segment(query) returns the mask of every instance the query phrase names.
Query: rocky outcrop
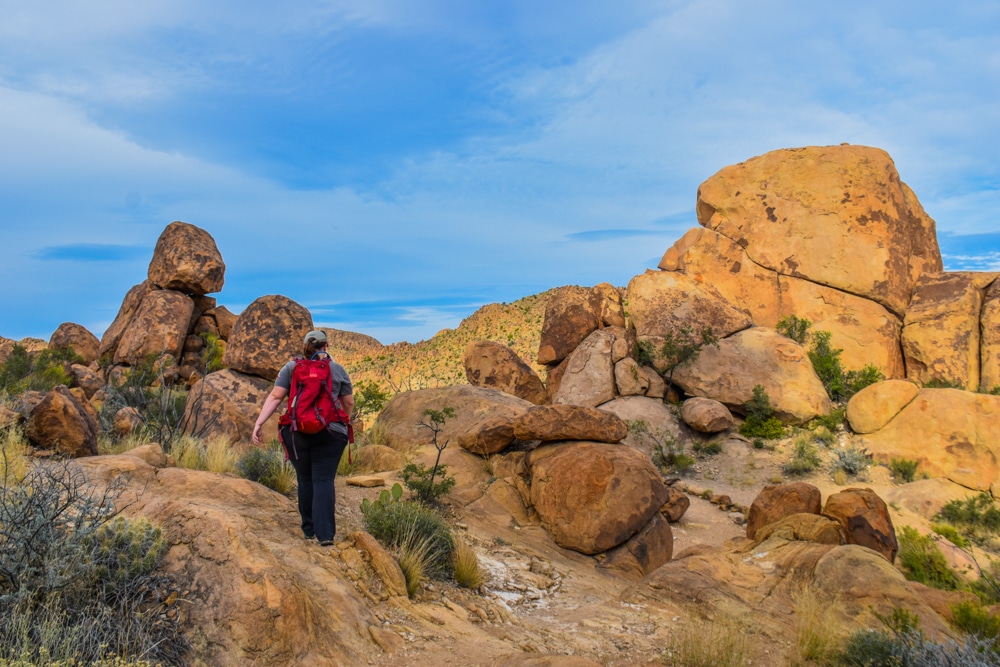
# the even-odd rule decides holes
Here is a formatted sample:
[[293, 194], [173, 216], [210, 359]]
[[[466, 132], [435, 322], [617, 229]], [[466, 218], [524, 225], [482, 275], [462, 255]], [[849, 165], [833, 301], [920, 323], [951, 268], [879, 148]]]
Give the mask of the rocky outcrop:
[[537, 359], [537, 363], [545, 365], [558, 363], [564, 359], [589, 335], [601, 326], [600, 314], [591, 298], [591, 290], [583, 287], [571, 286], [560, 289], [549, 301], [546, 307]]
[[537, 405], [542, 405], [547, 401], [548, 395], [545, 387], [538, 376], [509, 346], [492, 341], [472, 341], [467, 345], [463, 354], [463, 363], [467, 380], [471, 385], [496, 389], [518, 397]]
[[138, 365], [145, 361], [148, 357], [168, 354], [180, 359], [185, 339], [191, 326], [194, 313], [194, 304], [191, 298], [177, 291], [165, 290], [151, 290], [144, 295], [134, 314], [124, 329], [115, 349], [114, 360], [115, 364]]
[[765, 486], [752, 503], [747, 517], [746, 532], [748, 538], [755, 539], [758, 531], [765, 526], [775, 523], [788, 516], [803, 513], [818, 515], [821, 510], [821, 493], [815, 486], [801, 482], [789, 484]]
[[714, 399], [724, 404], [732, 410], [743, 413], [744, 405], [752, 396], [754, 385], [763, 385], [778, 417], [784, 421], [799, 424], [830, 411], [829, 397], [813, 369], [805, 350], [795, 342], [769, 329], [753, 328], [738, 333], [719, 342], [719, 347], [705, 346], [696, 360], [678, 367], [672, 379], [690, 395]]
[[97, 441], [99, 430], [97, 421], [84, 404], [77, 400], [65, 386], [58, 386], [31, 409], [27, 422], [27, 435], [30, 441], [40, 448], [53, 450], [71, 457], [93, 456], [98, 453]]
[[846, 419], [855, 433], [866, 434], [874, 432], [886, 426], [890, 420], [917, 396], [920, 390], [913, 382], [901, 380], [888, 380], [865, 387], [850, 399], [846, 407]]
[[588, 554], [606, 551], [623, 543], [644, 528], [665, 502], [667, 492], [658, 472], [646, 456], [632, 448], [588, 442], [570, 442], [539, 447], [531, 452], [527, 462], [531, 477], [531, 501], [545, 528], [560, 546]]
[[221, 291], [224, 285], [225, 265], [214, 240], [208, 232], [188, 223], [176, 221], [166, 227], [157, 241], [148, 270], [148, 280], [162, 289], [174, 290], [193, 295], [203, 295]]
[[302, 354], [304, 336], [313, 328], [312, 316], [307, 309], [288, 298], [280, 295], [270, 295], [257, 298], [242, 312], [233, 327], [222, 362], [229, 368], [273, 381], [284, 364], [293, 358]]
[[[208, 375], [194, 384], [188, 393], [182, 426], [185, 432], [207, 439], [222, 436], [233, 442], [249, 443], [257, 417], [265, 400], [273, 385], [266, 380], [230, 369], [225, 369]], [[277, 418], [273, 417], [264, 425], [263, 436], [265, 441], [277, 438]]]
[[681, 408], [681, 416], [684, 422], [694, 430], [704, 433], [718, 433], [732, 428], [734, 421], [732, 414], [722, 403], [711, 399], [700, 397], [694, 397], [685, 401]]
[[899, 546], [886, 503], [870, 489], [850, 488], [829, 496], [823, 510], [823, 515], [837, 521], [842, 528], [847, 543], [869, 548], [883, 555], [889, 563], [893, 562]]
[[512, 421], [515, 438], [527, 441], [535, 440], [546, 441], [573, 440], [585, 440], [598, 442], [617, 443], [627, 436], [628, 429], [624, 421], [615, 415], [603, 410], [573, 405], [551, 405], [530, 408]]
[[49, 339], [49, 348], [63, 350], [72, 349], [74, 353], [82, 358], [84, 364], [91, 364], [99, 358], [100, 342], [97, 337], [81, 325], [67, 322], [60, 325]]
[[568, 404], [594, 407], [615, 398], [614, 355], [614, 348], [616, 341], [626, 341], [624, 329], [610, 327], [592, 332], [563, 362], [558, 370], [558, 381], [550, 390], [552, 404]]

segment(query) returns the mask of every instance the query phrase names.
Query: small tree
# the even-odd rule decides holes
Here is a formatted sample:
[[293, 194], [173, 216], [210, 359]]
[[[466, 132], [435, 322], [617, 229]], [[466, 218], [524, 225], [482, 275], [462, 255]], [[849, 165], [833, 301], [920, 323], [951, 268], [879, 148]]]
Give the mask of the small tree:
[[799, 318], [793, 314], [780, 319], [775, 328], [778, 332], [793, 340], [801, 345], [804, 345], [809, 335], [808, 331], [811, 326], [811, 321], [805, 318]]
[[676, 334], [672, 331], [668, 332], [659, 351], [664, 364], [664, 372], [668, 383], [672, 385], [672, 377], [674, 372], [679, 366], [696, 360], [705, 346], [710, 345], [718, 347], [718, 339], [714, 334], [711, 327], [704, 328], [697, 336], [690, 326], [683, 326]]
[[[438, 410], [427, 408], [421, 414], [425, 419], [419, 422], [420, 426], [427, 428], [432, 432], [432, 443], [437, 451], [437, 456], [433, 467], [429, 472], [422, 466], [412, 463], [408, 464], [401, 472], [404, 482], [411, 491], [415, 492], [420, 500], [427, 502], [434, 501], [453, 487], [456, 482], [455, 478], [447, 476], [447, 465], [440, 463], [441, 454], [448, 444], [449, 440], [439, 443], [439, 435], [448, 419], [453, 419], [456, 415], [455, 410], [447, 405]], [[435, 477], [440, 470], [442, 477], [441, 481], [435, 484]]]
[[755, 385], [751, 399], [744, 404], [744, 409], [746, 416], [745, 422], [740, 426], [739, 432], [746, 437], [771, 439], [780, 438], [784, 433], [784, 427], [778, 418], [774, 416], [774, 410], [765, 389], [762, 385]]
[[384, 390], [375, 382], [371, 380], [359, 383], [355, 388], [354, 394], [355, 402], [355, 408], [354, 412], [357, 417], [363, 417], [370, 415], [378, 414], [384, 408], [390, 397], [389, 392]]

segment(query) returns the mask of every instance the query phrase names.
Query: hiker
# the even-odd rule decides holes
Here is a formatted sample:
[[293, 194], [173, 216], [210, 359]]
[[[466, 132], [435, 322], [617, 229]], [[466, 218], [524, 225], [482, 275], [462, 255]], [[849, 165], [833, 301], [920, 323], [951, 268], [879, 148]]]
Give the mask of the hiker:
[[318, 539], [322, 546], [332, 546], [336, 532], [334, 480], [341, 456], [348, 444], [348, 427], [354, 404], [351, 380], [344, 367], [334, 361], [327, 352], [327, 336], [321, 331], [310, 331], [305, 338], [302, 357], [291, 360], [280, 371], [255, 423], [251, 441], [261, 446], [263, 426], [284, 399], [288, 397], [288, 411], [279, 419], [279, 436], [287, 457], [296, 471], [298, 490], [298, 507], [302, 522], [301, 526], [306, 539]]

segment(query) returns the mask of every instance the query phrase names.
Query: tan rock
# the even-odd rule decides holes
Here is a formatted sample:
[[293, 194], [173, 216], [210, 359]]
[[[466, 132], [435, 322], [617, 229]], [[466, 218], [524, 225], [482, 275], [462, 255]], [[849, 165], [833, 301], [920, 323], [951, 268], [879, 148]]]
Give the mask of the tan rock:
[[732, 305], [710, 284], [697, 282], [683, 273], [660, 271], [648, 271], [632, 278], [627, 289], [630, 316], [639, 340], [648, 338], [660, 341], [669, 333], [678, 334], [682, 328], [688, 327], [696, 334], [710, 327], [714, 334], [721, 338], [751, 326], [750, 318]]
[[382, 445], [371, 444], [359, 448], [354, 456], [360, 470], [375, 472], [383, 472], [401, 469], [405, 464], [405, 459], [401, 453], [389, 447]]
[[872, 433], [882, 428], [919, 394], [920, 389], [914, 382], [899, 380], [888, 380], [865, 387], [850, 399], [846, 407], [846, 417], [853, 431], [860, 434]]
[[218, 328], [220, 337], [225, 340], [228, 340], [236, 323], [238, 317], [232, 313], [224, 306], [217, 306], [211, 313], [215, 320]]
[[5, 428], [14, 425], [19, 425], [24, 422], [25, 418], [17, 411], [9, 409], [0, 403], [0, 428]]
[[830, 410], [829, 397], [814, 371], [805, 350], [795, 342], [769, 329], [753, 328], [742, 331], [719, 342], [719, 347], [705, 346], [695, 361], [679, 366], [674, 373], [674, 381], [689, 395], [706, 397], [719, 401], [732, 410], [742, 412], [743, 406], [752, 396], [754, 385], [764, 386], [777, 417], [787, 422], [801, 424], [818, 415], [828, 414]]
[[345, 483], [350, 486], [369, 488], [385, 486], [386, 482], [385, 478], [377, 475], [353, 475], [345, 479]]
[[509, 346], [493, 341], [472, 341], [466, 346], [463, 356], [463, 363], [467, 380], [474, 386], [496, 389], [518, 397], [537, 405], [543, 405], [547, 400], [548, 394], [540, 378]]
[[100, 355], [100, 342], [97, 337], [81, 325], [67, 322], [60, 325], [49, 339], [49, 348], [63, 350], [72, 349], [74, 353], [82, 357], [84, 365], [97, 361]]
[[114, 363], [119, 364], [138, 365], [144, 362], [148, 357], [169, 354], [179, 358], [192, 320], [194, 305], [190, 298], [179, 292], [168, 290], [152, 290], [144, 296], [133, 317], [124, 330], [115, 350]]
[[132, 448], [124, 454], [138, 458], [154, 468], [164, 468], [173, 465], [171, 457], [165, 454], [161, 446], [155, 443], [152, 443]]
[[228, 368], [274, 381], [282, 367], [291, 359], [302, 354], [304, 337], [313, 327], [312, 317], [307, 309], [288, 298], [280, 295], [261, 296], [251, 303], [241, 314], [233, 327], [222, 361]]
[[[663, 442], [667, 440], [679, 441], [681, 437], [680, 419], [660, 400], [646, 397], [630, 396], [619, 398], [601, 405], [599, 409], [616, 415], [627, 423], [638, 421], [644, 422], [653, 436]], [[654, 439], [634, 431], [630, 430], [623, 443], [639, 450], [651, 457], [654, 452]]]
[[457, 415], [446, 422], [438, 437], [439, 443], [447, 442], [483, 454], [489, 454], [504, 449], [514, 438], [512, 421], [534, 405], [527, 401], [496, 390], [465, 385], [402, 392], [391, 399], [375, 422], [386, 429], [386, 442], [393, 450], [406, 451], [432, 442], [432, 431], [420, 425], [428, 419], [421, 414], [427, 409], [439, 410], [445, 407], [452, 407]]
[[835, 520], [831, 518], [812, 513], [796, 513], [784, 517], [775, 522], [767, 524], [756, 531], [754, 542], [759, 544], [770, 538], [775, 537], [790, 541], [804, 541], [822, 544], [840, 545], [845, 543], [841, 525]]
[[[263, 404], [273, 385], [264, 379], [229, 369], [208, 374], [189, 389], [183, 422], [184, 432], [206, 438], [225, 436], [233, 442], [249, 443], [255, 423]], [[277, 414], [265, 423], [263, 430], [264, 442], [278, 438]], [[279, 413], [283, 411], [283, 406], [279, 406]]]
[[749, 510], [746, 528], [747, 538], [754, 540], [759, 530], [786, 517], [800, 513], [819, 514], [821, 510], [821, 494], [818, 488], [809, 484], [799, 482], [797, 483], [765, 486], [756, 497]]
[[635, 360], [629, 357], [625, 357], [615, 363], [614, 368], [615, 381], [618, 394], [623, 396], [636, 395], [645, 395], [649, 388], [649, 379]]
[[139, 308], [146, 294], [155, 288], [148, 280], [132, 287], [126, 294], [119, 311], [111, 325], [106, 329], [101, 339], [100, 350], [101, 357], [108, 353], [113, 360], [114, 354], [122, 335], [131, 322]]
[[1000, 386], [1000, 280], [994, 280], [985, 292], [983, 305], [980, 315], [980, 330], [981, 334], [980, 349], [981, 356], [980, 383], [982, 390], [989, 392]]
[[699, 186], [697, 208], [698, 222], [744, 246], [751, 261], [779, 274], [801, 278], [879, 302], [895, 314], [902, 314], [907, 307], [914, 282], [921, 274], [939, 272], [942, 266], [933, 220], [928, 217], [911, 191], [902, 184], [891, 159], [883, 150], [860, 146], [827, 146], [774, 151], [722, 169]]
[[651, 398], [663, 399], [666, 394], [666, 382], [655, 368], [644, 366], [640, 369], [646, 377], [649, 385], [645, 395]]
[[671, 559], [673, 551], [673, 535], [668, 521], [657, 512], [643, 529], [623, 544], [611, 550], [601, 567], [616, 570], [635, 580], [641, 579]]
[[115, 434], [120, 437], [124, 437], [132, 433], [142, 426], [143, 421], [137, 409], [133, 407], [127, 406], [118, 410], [113, 417], [113, 429]]
[[822, 514], [840, 523], [847, 543], [867, 547], [883, 555], [889, 563], [893, 562], [898, 549], [898, 542], [887, 506], [882, 499], [870, 489], [850, 488], [828, 497]]
[[550, 389], [551, 401], [555, 404], [568, 404], [594, 407], [614, 398], [615, 392], [614, 366], [612, 360], [612, 348], [616, 338], [625, 338], [624, 330], [612, 327], [592, 332], [566, 359], [564, 370], [554, 390]]
[[647, 457], [633, 448], [586, 442], [570, 442], [539, 447], [529, 455], [528, 464], [531, 476], [531, 501], [547, 531], [560, 546], [589, 554], [605, 551], [623, 543], [644, 528], [666, 500], [667, 492], [658, 472]]
[[711, 399], [700, 397], [694, 397], [685, 401], [681, 408], [681, 416], [685, 423], [695, 430], [704, 433], [718, 433], [732, 428], [734, 421], [732, 414], [722, 403]]
[[671, 523], [676, 523], [681, 519], [690, 506], [690, 500], [687, 494], [673, 487], [667, 487], [668, 495], [666, 502], [660, 509], [660, 513]]
[[176, 221], [167, 226], [158, 239], [148, 271], [149, 280], [163, 289], [176, 290], [187, 294], [202, 295], [221, 291], [224, 284], [225, 264], [213, 238], [207, 231], [184, 222]]
[[69, 369], [69, 373], [73, 380], [74, 385], [81, 388], [89, 399], [93, 397], [100, 389], [104, 387], [104, 383], [100, 376], [88, 367], [78, 364], [72, 364]]
[[582, 657], [569, 655], [545, 655], [518, 653], [507, 656], [503, 656], [494, 661], [491, 667], [599, 667], [600, 663]]
[[515, 437], [521, 440], [532, 441], [585, 440], [599, 442], [617, 443], [627, 436], [628, 429], [624, 421], [612, 413], [594, 408], [572, 405], [550, 405], [533, 407], [512, 420], [512, 424]]
[[906, 314], [901, 340], [908, 378], [924, 384], [933, 379], [957, 382], [965, 389], [976, 390], [980, 383], [980, 313], [983, 302], [983, 290], [977, 283], [976, 274], [960, 273], [943, 273], [922, 276], [915, 286], [912, 299]]
[[358, 549], [365, 554], [367, 562], [382, 582], [387, 593], [392, 597], [400, 597], [407, 596], [406, 582], [402, 571], [396, 561], [374, 537], [366, 532], [356, 531], [350, 535], [350, 539]]
[[774, 328], [783, 317], [793, 315], [810, 320], [814, 331], [825, 330], [831, 332], [834, 346], [843, 350], [841, 358], [844, 367], [849, 370], [859, 369], [870, 363], [879, 367], [888, 378], [901, 378], [906, 374], [898, 341], [903, 321], [877, 302], [803, 279], [780, 275], [754, 263], [740, 244], [711, 230], [701, 230], [697, 243], [685, 248], [679, 260], [684, 273], [699, 282], [710, 284], [730, 303], [737, 304], [748, 313], [756, 326]]
[[880, 430], [859, 436], [856, 445], [867, 449], [877, 462], [888, 465], [892, 459], [917, 460], [919, 473], [935, 477], [941, 476], [974, 490], [988, 490], [998, 479], [1000, 470], [1000, 397], [974, 393], [953, 389], [921, 389], [916, 397]]
[[538, 364], [555, 364], [567, 357], [583, 340], [601, 325], [600, 314], [591, 298], [592, 290], [583, 287], [569, 286], [560, 289], [551, 297], [546, 306], [537, 359]]
[[625, 327], [625, 319], [621, 291], [609, 283], [601, 283], [592, 287], [590, 297], [593, 309], [598, 315], [602, 326]]
[[98, 451], [97, 440], [99, 432], [97, 421], [92, 415], [70, 392], [65, 386], [60, 385], [46, 394], [42, 400], [32, 408], [28, 417], [26, 433], [30, 441], [40, 448], [53, 450], [74, 458], [97, 455]]

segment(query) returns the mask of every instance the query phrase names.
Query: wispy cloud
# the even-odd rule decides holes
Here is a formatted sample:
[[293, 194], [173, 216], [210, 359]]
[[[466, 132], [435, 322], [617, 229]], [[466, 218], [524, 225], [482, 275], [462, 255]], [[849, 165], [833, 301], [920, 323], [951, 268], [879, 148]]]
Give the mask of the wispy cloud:
[[152, 247], [102, 244], [75, 244], [73, 245], [51, 246], [42, 248], [34, 255], [39, 259], [47, 261], [107, 262], [116, 262], [132, 260], [152, 256]]

